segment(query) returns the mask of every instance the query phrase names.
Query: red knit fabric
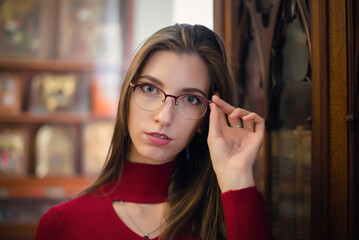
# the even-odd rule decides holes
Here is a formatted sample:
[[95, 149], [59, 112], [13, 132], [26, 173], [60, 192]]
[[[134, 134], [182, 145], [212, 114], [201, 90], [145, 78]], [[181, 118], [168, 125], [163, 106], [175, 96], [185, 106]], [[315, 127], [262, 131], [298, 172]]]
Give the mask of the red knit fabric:
[[258, 192], [256, 186], [234, 191], [228, 191], [221, 194], [225, 218], [227, 233], [227, 239], [233, 240], [238, 239], [256, 239], [272, 239], [272, 235], [269, 210], [266, 206], [264, 199]]
[[[110, 184], [103, 189], [105, 193], [107, 193], [105, 197], [100, 197], [90, 194], [78, 197], [53, 207], [42, 217], [39, 223], [36, 236], [36, 240], [49, 240], [64, 239], [89, 240], [102, 239], [141, 240], [145, 238], [136, 234], [123, 223], [116, 213], [111, 202], [117, 200], [121, 200], [142, 203], [156, 203], [165, 201], [167, 197], [167, 189], [170, 177], [174, 167], [174, 163], [169, 163], [161, 165], [150, 165], [129, 163], [125, 165], [123, 176], [119, 185], [117, 187], [115, 181]], [[256, 187], [252, 187], [234, 191], [229, 191], [222, 194], [222, 201], [224, 209], [228, 240], [255, 240], [270, 239], [270, 224], [269, 215], [263, 200], [259, 195]], [[189, 239], [178, 236], [177, 240]]]
[[167, 195], [170, 178], [174, 170], [176, 162], [172, 161], [164, 164], [155, 165], [127, 162], [125, 163], [120, 185], [116, 186], [118, 181], [114, 181], [104, 188], [104, 195], [110, 194], [110, 198], [113, 200], [120, 200], [138, 203], [161, 203], [167, 201]]

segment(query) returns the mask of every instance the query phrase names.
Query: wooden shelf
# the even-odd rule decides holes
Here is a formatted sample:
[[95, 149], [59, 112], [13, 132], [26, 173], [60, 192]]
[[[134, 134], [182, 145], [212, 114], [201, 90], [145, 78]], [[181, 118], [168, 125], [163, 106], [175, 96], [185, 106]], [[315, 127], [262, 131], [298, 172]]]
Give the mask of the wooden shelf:
[[18, 239], [25, 240], [31, 240], [35, 238], [37, 226], [37, 222], [33, 224], [12, 224], [0, 225], [0, 239], [15, 240], [20, 240]]
[[123, 68], [121, 64], [115, 61], [111, 62], [89, 61], [69, 60], [51, 59], [0, 59], [0, 69], [13, 70], [25, 70], [48, 71], [83, 71], [83, 72], [99, 70], [122, 70]]
[[0, 199], [17, 198], [33, 198], [56, 199], [63, 199], [78, 193], [88, 187], [96, 180], [95, 177], [75, 176], [77, 177], [57, 177], [45, 178], [41, 179], [34, 177], [0, 177]]
[[63, 112], [47, 113], [43, 113], [22, 112], [22, 113], [11, 115], [0, 115], [0, 123], [79, 123], [91, 121], [104, 120], [114, 120], [116, 116], [101, 116], [95, 115], [91, 113], [75, 113]]

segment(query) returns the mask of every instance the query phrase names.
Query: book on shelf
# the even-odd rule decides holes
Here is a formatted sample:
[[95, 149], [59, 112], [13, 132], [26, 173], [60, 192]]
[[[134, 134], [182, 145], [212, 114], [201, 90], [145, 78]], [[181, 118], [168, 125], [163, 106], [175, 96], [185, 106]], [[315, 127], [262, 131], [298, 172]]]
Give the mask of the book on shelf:
[[11, 73], [0, 73], [0, 115], [18, 114], [20, 112], [21, 108], [21, 81], [20, 76], [19, 74]]
[[75, 159], [77, 147], [75, 139], [77, 138], [75, 129], [71, 125], [51, 124], [44, 124], [38, 131], [36, 137], [36, 160], [35, 173], [37, 177], [41, 178], [45, 177], [64, 176], [74, 176], [76, 172], [75, 169]]
[[26, 176], [28, 172], [28, 133], [26, 129], [14, 128], [1, 128], [0, 131], [0, 176]]

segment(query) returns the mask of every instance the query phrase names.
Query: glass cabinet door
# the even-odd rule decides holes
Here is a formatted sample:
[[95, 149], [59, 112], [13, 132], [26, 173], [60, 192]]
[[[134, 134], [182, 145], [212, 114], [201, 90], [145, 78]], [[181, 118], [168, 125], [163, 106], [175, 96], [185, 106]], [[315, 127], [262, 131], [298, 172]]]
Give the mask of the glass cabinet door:
[[268, 202], [272, 216], [273, 238], [277, 240], [298, 239], [310, 239], [311, 213], [311, 147], [312, 131], [311, 127], [312, 111], [312, 93], [310, 57], [311, 53], [310, 40], [310, 14], [307, 0], [289, 1], [280, 0], [274, 1], [258, 0], [256, 1], [243, 1], [232, 6], [238, 10], [233, 13], [232, 19], [239, 19], [239, 23], [233, 30], [233, 37], [226, 42], [235, 42], [234, 46], [238, 63], [233, 68], [240, 87], [239, 90], [242, 106], [250, 111], [256, 112], [266, 119], [266, 137], [254, 169], [256, 183], [259, 189], [265, 196]]
[[[279, 240], [290, 239], [304, 240], [310, 239], [311, 195], [311, 137], [312, 95], [310, 75], [310, 46], [308, 46], [309, 36], [305, 29], [306, 19], [300, 15], [300, 7], [307, 7], [296, 5], [290, 6], [289, 1], [282, 3], [281, 13], [285, 16], [278, 23], [272, 46], [271, 65], [271, 73], [269, 85], [269, 105], [267, 121], [267, 127], [270, 152], [269, 159], [270, 163], [270, 197], [274, 238]], [[287, 9], [294, 9], [293, 13]]]

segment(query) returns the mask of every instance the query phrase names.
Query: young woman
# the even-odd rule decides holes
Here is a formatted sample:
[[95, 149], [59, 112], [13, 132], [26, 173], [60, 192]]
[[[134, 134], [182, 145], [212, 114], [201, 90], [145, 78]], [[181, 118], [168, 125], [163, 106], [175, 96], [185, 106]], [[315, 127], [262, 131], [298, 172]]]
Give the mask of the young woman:
[[263, 200], [254, 183], [252, 167], [263, 141], [264, 129], [264, 120], [256, 114], [237, 107], [236, 85], [229, 73], [223, 42], [214, 32], [201, 25], [175, 25], [160, 30], [150, 37], [138, 51], [128, 71], [123, 84], [114, 133], [107, 161], [97, 181], [80, 196], [52, 208], [44, 215], [39, 224], [36, 239], [169, 239], [204, 239], [208, 240], [269, 239], [271, 234], [269, 215]]

